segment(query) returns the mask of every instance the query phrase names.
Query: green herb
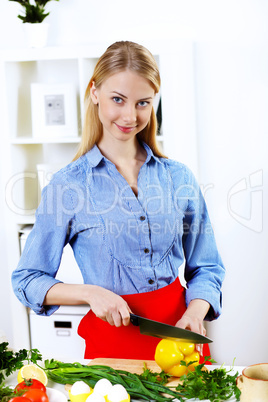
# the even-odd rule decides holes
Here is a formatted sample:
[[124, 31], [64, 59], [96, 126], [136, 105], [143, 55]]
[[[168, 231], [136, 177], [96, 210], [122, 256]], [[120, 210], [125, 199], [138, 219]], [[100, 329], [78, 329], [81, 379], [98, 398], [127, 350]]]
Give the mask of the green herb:
[[0, 386], [0, 401], [3, 402], [9, 401], [13, 396], [15, 396], [13, 389], [4, 385], [4, 383], [3, 382]]
[[[98, 365], [83, 365], [79, 363], [64, 363], [53, 360], [45, 360], [45, 368], [48, 378], [55, 382], [63, 384], [72, 384], [79, 380], [83, 381], [93, 388], [98, 380], [102, 378], [106, 378], [113, 384], [119, 384], [123, 385], [131, 397], [137, 399], [160, 401], [159, 402], [171, 401], [175, 398], [180, 401], [183, 401], [181, 393], [171, 389], [164, 385], [163, 382], [168, 380], [168, 376], [159, 377], [159, 373], [154, 373], [145, 368], [145, 373], [140, 375], [131, 373], [127, 371], [114, 369], [108, 366]], [[169, 396], [164, 396], [163, 394], [171, 395]]]
[[143, 373], [139, 375], [141, 379], [147, 380], [152, 382], [155, 383], [163, 384], [167, 384], [167, 383], [171, 376], [163, 371], [163, 369], [160, 373], [158, 372], [154, 372], [151, 370], [147, 368], [146, 363], [144, 363], [143, 369]]
[[0, 345], [0, 385], [4, 381], [5, 377], [8, 377], [12, 373], [23, 366], [25, 360], [26, 361], [35, 363], [39, 360], [42, 360], [42, 356], [37, 349], [25, 350], [27, 349], [22, 349], [15, 353], [13, 350], [8, 349], [8, 342], [2, 342]]
[[15, 353], [13, 350], [8, 349], [8, 342], [2, 342], [0, 345], [0, 401], [5, 401], [7, 397], [9, 400], [13, 394], [13, 390], [5, 386], [4, 381], [11, 374], [22, 367], [25, 361], [29, 362], [37, 363], [38, 360], [42, 360], [42, 356], [37, 349], [25, 350], [27, 349], [22, 349]]
[[[207, 399], [213, 402], [218, 402], [225, 401], [235, 395], [237, 401], [239, 401], [241, 392], [236, 385], [236, 379], [238, 375], [238, 371], [233, 375], [228, 374], [232, 371], [232, 367], [228, 371], [222, 367], [209, 371], [203, 370], [204, 365], [209, 361], [214, 364], [216, 362], [209, 357], [205, 358], [205, 362], [196, 366], [194, 371], [187, 374], [181, 377], [182, 384], [179, 384], [176, 388], [176, 390], [182, 393], [187, 399], [198, 398], [201, 400]], [[181, 364], [186, 364], [185, 362], [181, 362]]]

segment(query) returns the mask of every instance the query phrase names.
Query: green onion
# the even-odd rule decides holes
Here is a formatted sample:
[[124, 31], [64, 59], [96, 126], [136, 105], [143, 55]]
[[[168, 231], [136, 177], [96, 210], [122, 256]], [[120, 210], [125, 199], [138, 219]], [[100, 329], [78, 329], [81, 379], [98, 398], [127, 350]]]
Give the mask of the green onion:
[[[93, 388], [98, 380], [105, 378], [109, 380], [112, 384], [122, 384], [133, 399], [153, 400], [159, 402], [171, 401], [175, 399], [182, 401], [193, 398], [197, 398], [200, 400], [208, 399], [212, 402], [218, 402], [227, 400], [234, 395], [239, 402], [240, 392], [236, 385], [236, 378], [238, 374], [230, 375], [232, 368], [228, 371], [222, 367], [209, 371], [204, 371], [203, 368], [208, 361], [216, 363], [208, 357], [203, 364], [195, 365], [195, 370], [180, 378], [181, 382], [177, 387], [170, 387], [163, 385], [168, 383], [169, 376], [164, 373], [154, 373], [145, 367], [142, 374], [136, 374], [123, 370], [114, 369], [108, 366], [100, 365], [83, 365], [79, 363], [64, 363], [53, 360], [45, 360], [45, 368], [48, 378], [55, 382], [63, 384], [73, 384], [77, 381], [82, 380]], [[188, 366], [184, 361], [180, 363]]]
[[[183, 394], [177, 391], [171, 389], [161, 383], [162, 381], [160, 377], [158, 382], [150, 381], [143, 377], [143, 375], [134, 374], [124, 370], [117, 370], [108, 366], [100, 365], [91, 365], [89, 366], [78, 363], [64, 363], [53, 360], [45, 360], [45, 368], [48, 378], [55, 382], [63, 384], [73, 384], [77, 381], [81, 380], [83, 381], [93, 388], [98, 380], [105, 378], [109, 380], [113, 384], [122, 384], [131, 397], [136, 399], [153, 400], [160, 402], [170, 401], [176, 398], [180, 401], [182, 401]], [[150, 373], [151, 376], [158, 377], [160, 373]], [[163, 394], [171, 395], [169, 396], [164, 396]]]

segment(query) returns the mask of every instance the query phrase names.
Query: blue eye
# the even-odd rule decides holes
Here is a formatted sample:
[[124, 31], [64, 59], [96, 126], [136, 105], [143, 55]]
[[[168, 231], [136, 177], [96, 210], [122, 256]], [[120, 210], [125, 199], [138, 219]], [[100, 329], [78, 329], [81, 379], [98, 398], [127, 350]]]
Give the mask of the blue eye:
[[122, 98], [118, 97], [114, 97], [112, 98], [115, 103], [120, 104], [123, 102]]
[[148, 105], [150, 103], [147, 101], [140, 101], [138, 104], [139, 106], [144, 107]]

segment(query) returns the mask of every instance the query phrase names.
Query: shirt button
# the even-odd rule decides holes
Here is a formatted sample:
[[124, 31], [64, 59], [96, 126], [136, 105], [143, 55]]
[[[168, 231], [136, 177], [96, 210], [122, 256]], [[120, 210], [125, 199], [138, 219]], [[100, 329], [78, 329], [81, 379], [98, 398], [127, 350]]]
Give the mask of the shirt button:
[[144, 221], [146, 219], [145, 216], [140, 216], [139, 220], [140, 219], [142, 221]]
[[149, 253], [150, 250], [147, 248], [145, 248], [144, 251], [146, 254]]
[[150, 284], [154, 284], [154, 280], [153, 279], [149, 279], [148, 282]]

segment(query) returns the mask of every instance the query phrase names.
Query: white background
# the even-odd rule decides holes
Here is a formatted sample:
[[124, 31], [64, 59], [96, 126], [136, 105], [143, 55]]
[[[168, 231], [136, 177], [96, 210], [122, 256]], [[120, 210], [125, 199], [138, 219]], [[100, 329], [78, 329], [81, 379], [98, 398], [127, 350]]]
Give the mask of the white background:
[[[268, 4], [266, 0], [167, 0], [163, 1], [139, 0], [132, 2], [125, 0], [61, 0], [48, 4], [48, 10], [52, 12], [46, 21], [50, 23], [49, 45], [86, 44], [93, 41], [133, 40], [141, 43], [145, 40], [166, 40], [168, 45], [170, 40], [182, 37], [192, 39], [195, 44], [195, 64], [196, 128], [198, 139], [198, 150], [199, 182], [203, 186], [218, 244], [227, 272], [223, 288], [223, 314], [219, 319], [208, 325], [208, 335], [215, 340], [212, 347], [213, 356], [218, 363], [230, 364], [236, 356], [236, 366], [268, 361], [267, 335], [268, 331], [268, 271], [267, 267], [268, 253], [267, 219], [268, 127]], [[19, 11], [19, 4], [1, 0], [0, 9], [0, 49], [24, 47], [22, 23], [16, 17]], [[6, 245], [8, 241], [4, 232], [0, 230], [1, 279], [0, 284], [1, 328], [11, 340], [14, 331], [11, 325], [9, 305], [10, 281], [7, 271]], [[4, 183], [1, 183], [0, 218], [4, 199]], [[186, 156], [192, 150], [185, 149]]]

